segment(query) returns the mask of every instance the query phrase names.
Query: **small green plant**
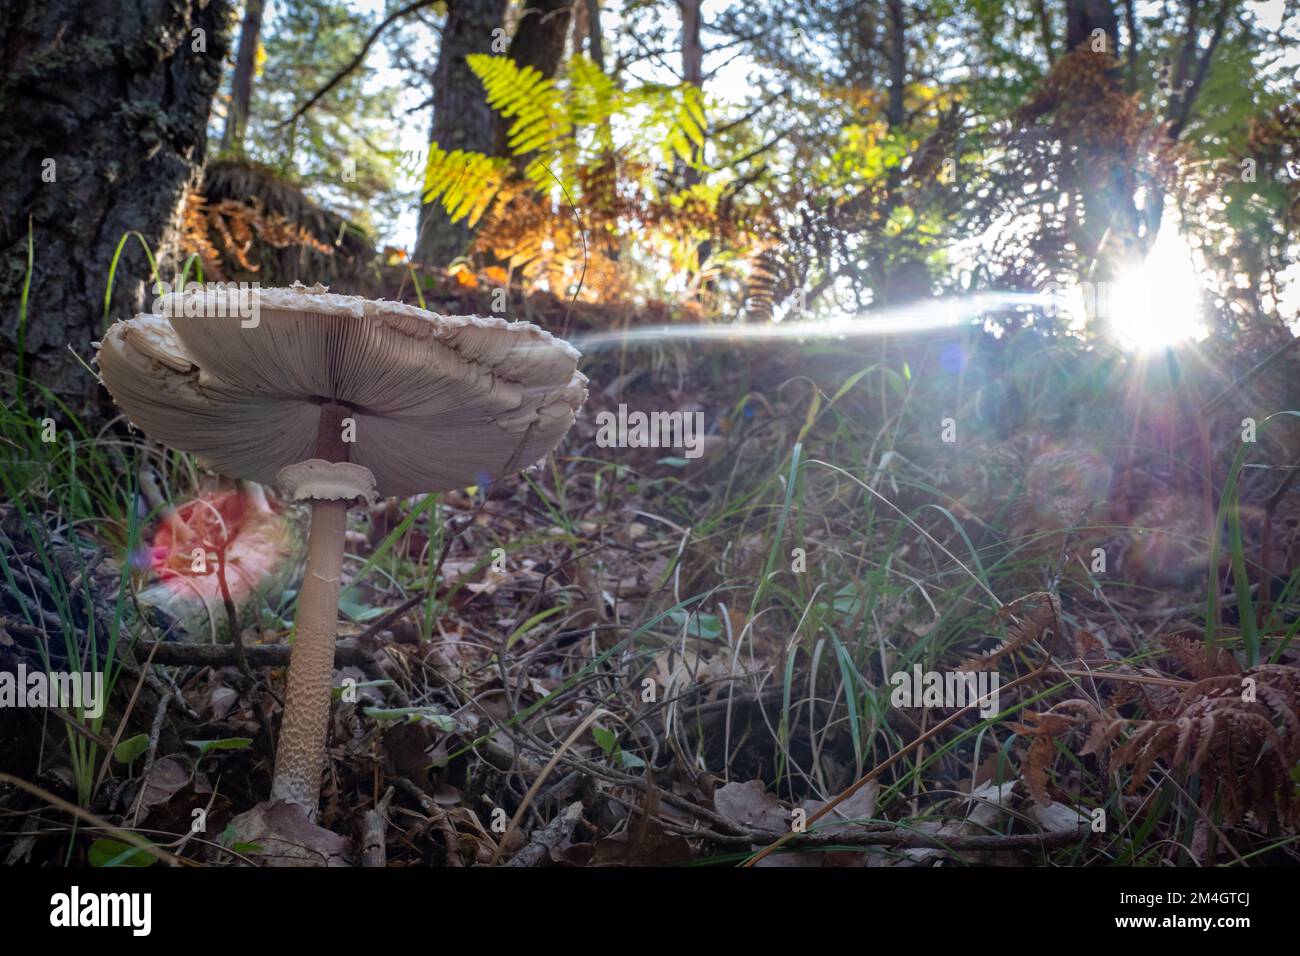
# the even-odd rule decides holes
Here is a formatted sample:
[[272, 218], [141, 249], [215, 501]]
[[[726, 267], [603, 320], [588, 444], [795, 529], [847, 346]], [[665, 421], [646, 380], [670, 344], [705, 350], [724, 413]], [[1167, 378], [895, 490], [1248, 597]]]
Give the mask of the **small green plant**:
[[646, 767], [645, 762], [642, 758], [622, 750], [617, 743], [617, 735], [611, 730], [595, 725], [592, 729], [592, 735], [606, 757], [625, 769], [640, 769]]

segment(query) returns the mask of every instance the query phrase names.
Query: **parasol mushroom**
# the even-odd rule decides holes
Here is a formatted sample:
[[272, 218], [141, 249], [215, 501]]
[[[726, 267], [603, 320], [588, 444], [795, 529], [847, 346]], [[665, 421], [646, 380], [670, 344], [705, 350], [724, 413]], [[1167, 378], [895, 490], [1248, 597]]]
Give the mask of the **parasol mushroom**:
[[587, 393], [575, 348], [528, 323], [473, 316], [445, 316], [401, 303], [341, 295], [296, 284], [290, 289], [254, 289], [249, 322], [247, 293], [210, 286], [162, 296], [160, 314], [146, 314], [110, 327], [97, 356], [104, 384], [131, 421], [154, 440], [193, 454], [213, 472], [278, 486], [291, 498], [312, 503], [307, 561], [298, 603], [284, 714], [270, 800], [296, 804], [314, 821], [324, 763], [346, 518], [350, 503], [468, 486], [533, 463], [551, 452], [569, 428]]

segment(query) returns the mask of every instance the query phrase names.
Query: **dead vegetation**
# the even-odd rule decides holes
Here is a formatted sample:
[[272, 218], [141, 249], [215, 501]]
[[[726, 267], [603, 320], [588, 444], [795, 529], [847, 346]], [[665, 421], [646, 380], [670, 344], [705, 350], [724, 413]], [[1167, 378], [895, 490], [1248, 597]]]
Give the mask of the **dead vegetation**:
[[197, 256], [207, 281], [254, 280], [266, 287], [285, 285], [306, 274], [328, 283], [362, 289], [373, 279], [374, 243], [363, 231], [338, 214], [323, 207], [274, 170], [246, 160], [216, 159], [205, 167], [200, 188], [187, 194], [181, 232], [181, 249], [186, 256]]

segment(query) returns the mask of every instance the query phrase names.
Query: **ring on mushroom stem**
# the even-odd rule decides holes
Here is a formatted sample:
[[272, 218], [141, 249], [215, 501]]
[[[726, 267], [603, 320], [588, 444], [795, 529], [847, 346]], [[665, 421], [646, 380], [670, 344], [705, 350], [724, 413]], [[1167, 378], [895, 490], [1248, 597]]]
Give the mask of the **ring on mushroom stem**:
[[299, 597], [286, 697], [271, 798], [292, 804], [314, 819], [323, 771], [347, 511], [352, 502], [467, 487], [547, 456], [563, 438], [586, 396], [586, 378], [576, 370], [579, 352], [530, 323], [474, 316], [444, 316], [401, 303], [331, 294], [322, 286], [257, 290], [252, 301], [260, 320], [248, 327], [220, 289], [194, 289], [162, 297], [162, 314], [146, 314], [110, 327], [96, 355], [104, 383], [134, 425], [159, 442], [194, 454], [212, 471], [280, 487], [290, 499], [312, 503], [307, 560]]

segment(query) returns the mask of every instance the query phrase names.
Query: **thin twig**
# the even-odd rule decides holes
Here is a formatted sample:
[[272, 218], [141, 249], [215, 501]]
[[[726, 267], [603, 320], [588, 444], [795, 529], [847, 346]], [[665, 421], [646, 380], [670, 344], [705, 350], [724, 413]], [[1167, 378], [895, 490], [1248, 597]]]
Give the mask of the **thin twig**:
[[130, 831], [114, 826], [101, 818], [40, 787], [6, 773], [0, 772], [0, 784], [8, 783], [18, 787], [77, 818], [101, 828], [124, 842], [128, 843], [171, 865], [198, 865], [194, 861], [183, 859], [161, 849], [153, 843]]
[[256, 682], [255, 676], [252, 672], [244, 647], [238, 611], [229, 589], [226, 574], [226, 550], [229, 543], [229, 537], [223, 533], [221, 545], [215, 548], [218, 561], [218, 582], [228, 621], [235, 660], [240, 672], [251, 681]]
[[401, 18], [433, 4], [434, 0], [417, 0], [389, 15], [369, 34], [358, 53], [321, 88], [291, 114], [289, 118], [278, 124], [276, 128], [282, 128], [293, 123], [310, 109], [362, 63], [376, 39], [394, 22]]

